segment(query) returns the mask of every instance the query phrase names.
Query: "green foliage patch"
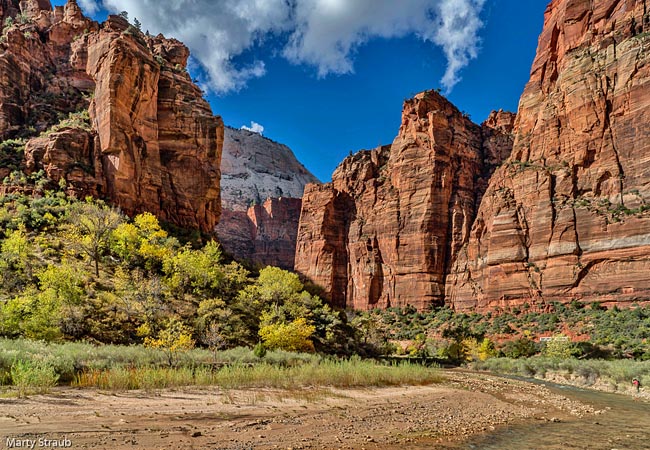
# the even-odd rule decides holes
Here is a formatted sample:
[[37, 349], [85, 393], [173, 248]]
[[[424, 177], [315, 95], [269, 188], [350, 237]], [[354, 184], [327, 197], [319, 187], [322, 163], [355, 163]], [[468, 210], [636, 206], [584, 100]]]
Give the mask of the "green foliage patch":
[[211, 240], [185, 245], [165, 231], [153, 214], [144, 213], [130, 219], [101, 201], [89, 199], [82, 201], [69, 197], [65, 193], [43, 190], [31, 195], [15, 193], [0, 198], [0, 273], [3, 283], [0, 289], [0, 336], [58, 342], [82, 340], [106, 344], [143, 344], [166, 351], [168, 365], [173, 365], [179, 354], [197, 346], [207, 347], [211, 352], [239, 346], [253, 346], [262, 340], [268, 349], [350, 354], [356, 349], [356, 338], [343, 313], [332, 309], [317, 296], [308, 292], [296, 275], [274, 267], [263, 268], [256, 277], [238, 263], [224, 261], [219, 244]]

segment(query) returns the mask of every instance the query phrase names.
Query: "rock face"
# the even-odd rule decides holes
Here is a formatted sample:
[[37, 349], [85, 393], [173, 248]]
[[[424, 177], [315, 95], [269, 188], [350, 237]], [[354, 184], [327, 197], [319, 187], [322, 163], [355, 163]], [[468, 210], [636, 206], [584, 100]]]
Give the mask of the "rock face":
[[546, 10], [544, 26], [530, 80], [522, 96], [516, 126], [516, 139], [511, 157], [492, 177], [467, 243], [456, 258], [446, 284], [446, 300], [458, 310], [480, 309], [573, 300], [608, 303], [647, 302], [650, 298], [650, 175], [650, 12], [643, 0], [553, 0]]
[[221, 169], [222, 173], [221, 185], [222, 191], [223, 207], [232, 211], [245, 211], [253, 204], [260, 204], [270, 197], [279, 197], [302, 198], [305, 184], [318, 182], [317, 178], [306, 169], [297, 159], [289, 147], [266, 138], [254, 132], [226, 127], [225, 131]]
[[296, 252], [296, 270], [325, 289], [325, 294], [335, 306], [359, 309], [412, 305], [420, 309], [444, 302], [446, 274], [461, 247], [466, 242], [475, 215], [477, 203], [491, 173], [512, 147], [510, 134], [513, 114], [497, 112], [481, 127], [473, 123], [445, 99], [433, 91], [428, 91], [405, 103], [399, 133], [393, 144], [370, 151], [362, 151], [346, 159], [334, 172], [332, 182], [324, 185], [308, 185], [305, 191]]
[[[39, 136], [27, 143], [25, 168], [30, 172], [42, 169], [55, 183], [64, 177], [71, 192], [105, 198], [128, 214], [150, 211], [162, 220], [212, 233], [219, 220], [221, 205], [219, 184], [223, 129], [222, 119], [213, 115], [199, 88], [193, 84], [186, 70], [189, 51], [181, 42], [159, 36], [147, 37], [121, 17], [111, 15], [102, 26], [85, 18], [75, 0], [53, 10], [48, 0], [1, 0], [0, 15], [7, 16], [22, 13], [5, 32], [0, 55], [0, 139]], [[80, 123], [81, 111], [89, 111], [89, 123]], [[69, 113], [75, 113], [68, 121], [59, 122]], [[51, 127], [57, 123], [56, 132], [51, 132]]]
[[324, 287], [335, 305], [362, 309], [410, 304], [419, 308], [443, 302], [458, 310], [485, 310], [528, 304], [541, 308], [548, 302], [646, 303], [650, 301], [650, 48], [650, 12], [645, 0], [552, 0], [545, 14], [545, 24], [530, 79], [522, 96], [516, 122], [512, 115], [493, 114], [479, 130], [439, 97], [422, 95], [406, 103], [400, 133], [392, 146], [358, 154], [345, 160], [335, 173], [331, 184], [307, 187], [299, 232], [296, 269]]
[[224, 138], [221, 185], [223, 205], [222, 217], [217, 229], [219, 239], [225, 250], [240, 259], [259, 265], [272, 265], [293, 270], [296, 238], [301, 207], [301, 198], [306, 184], [318, 181], [304, 166], [297, 161], [292, 151], [286, 146], [270, 140], [256, 133], [226, 127]]
[[302, 201], [298, 198], [269, 198], [261, 205], [251, 206], [246, 212], [225, 210], [219, 228], [219, 240], [227, 251], [231, 251], [240, 258], [259, 266], [271, 265], [290, 270], [294, 268], [295, 248]]

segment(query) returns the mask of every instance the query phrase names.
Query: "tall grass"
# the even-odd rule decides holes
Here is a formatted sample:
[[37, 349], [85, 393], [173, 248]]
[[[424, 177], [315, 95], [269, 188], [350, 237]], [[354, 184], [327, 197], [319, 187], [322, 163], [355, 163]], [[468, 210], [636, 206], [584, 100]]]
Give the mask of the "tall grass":
[[174, 367], [169, 366], [167, 356], [163, 350], [134, 346], [94, 345], [86, 343], [65, 343], [59, 344], [22, 340], [0, 339], [0, 382], [6, 384], [12, 381], [10, 371], [16, 361], [27, 361], [31, 364], [50, 367], [61, 383], [67, 382], [79, 387], [92, 387], [111, 390], [156, 389], [184, 386], [217, 386], [227, 389], [265, 387], [286, 389], [296, 387], [318, 386], [339, 387], [378, 386], [436, 383], [442, 379], [438, 370], [417, 365], [405, 364], [390, 366], [357, 358], [347, 360], [325, 359], [319, 355], [295, 353], [280, 351], [270, 351], [262, 358], [256, 357], [249, 348], [237, 348], [214, 353], [203, 349], [196, 349], [179, 354]]
[[[165, 350], [133, 346], [104, 345], [98, 346], [81, 342], [59, 343], [47, 343], [22, 339], [14, 340], [0, 338], [0, 384], [5, 384], [10, 380], [9, 372], [14, 362], [18, 360], [43, 362], [53, 367], [62, 382], [71, 382], [79, 371], [125, 368], [163, 367], [169, 364]], [[180, 353], [176, 359], [175, 366], [193, 368], [200, 366], [213, 365], [252, 364], [261, 362], [250, 349], [240, 347], [214, 353], [205, 349], [196, 349]], [[320, 356], [311, 354], [300, 354], [281, 351], [269, 351], [262, 360], [270, 364], [289, 366], [320, 361]]]
[[642, 387], [650, 385], [650, 361], [620, 360], [607, 360], [589, 359], [583, 360], [573, 359], [559, 359], [539, 357], [517, 359], [505, 358], [495, 358], [484, 361], [478, 361], [471, 366], [478, 370], [486, 370], [498, 373], [511, 374], [532, 377], [544, 378], [550, 373], [569, 379], [580, 381], [587, 386], [593, 384], [598, 380], [608, 382], [615, 387], [624, 386], [630, 386], [633, 378], [640, 379]]
[[231, 365], [216, 370], [206, 367], [192, 368], [135, 368], [131, 369], [119, 368], [103, 370], [92, 370], [83, 372], [76, 377], [74, 386], [117, 390], [140, 389], [157, 389], [184, 386], [216, 386], [226, 389], [259, 388], [271, 388], [286, 389], [319, 386], [344, 388], [359, 387], [404, 385], [420, 385], [440, 382], [443, 378], [438, 370], [417, 365], [405, 364], [394, 366], [382, 365], [375, 362], [352, 359], [350, 360], [323, 360], [319, 362], [288, 366], [282, 366], [265, 363], [254, 365]]
[[45, 393], [55, 386], [59, 378], [52, 366], [42, 362], [36, 362], [19, 360], [14, 362], [10, 370], [11, 379], [13, 384], [17, 389], [19, 397], [24, 397], [29, 394], [36, 393], [36, 394]]

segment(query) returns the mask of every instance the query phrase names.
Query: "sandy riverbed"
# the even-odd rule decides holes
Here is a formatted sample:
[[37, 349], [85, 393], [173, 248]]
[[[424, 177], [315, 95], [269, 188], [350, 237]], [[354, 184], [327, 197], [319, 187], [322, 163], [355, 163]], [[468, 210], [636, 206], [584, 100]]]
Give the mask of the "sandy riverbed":
[[303, 389], [289, 392], [263, 389], [234, 391], [192, 388], [151, 392], [135, 391], [117, 393], [59, 388], [49, 395], [33, 396], [27, 399], [0, 399], [0, 448], [7, 448], [7, 440], [46, 439], [67, 439], [73, 448], [148, 449], [256, 449], [290, 448], [363, 449], [448, 448], [468, 437], [525, 421], [555, 421], [597, 413], [592, 407], [572, 401], [541, 386], [487, 375], [447, 371], [445, 383], [428, 386], [357, 389]]

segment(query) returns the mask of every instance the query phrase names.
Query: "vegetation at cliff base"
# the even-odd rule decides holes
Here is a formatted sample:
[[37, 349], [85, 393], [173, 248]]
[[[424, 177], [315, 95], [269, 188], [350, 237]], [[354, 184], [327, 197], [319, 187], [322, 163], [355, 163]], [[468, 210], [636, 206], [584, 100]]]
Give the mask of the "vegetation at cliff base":
[[217, 242], [181, 243], [180, 239], [169, 234], [152, 214], [144, 213], [130, 219], [103, 202], [90, 199], [80, 201], [58, 192], [40, 189], [30, 196], [17, 192], [0, 197], [0, 336], [57, 342], [82, 340], [102, 344], [139, 344], [166, 352], [168, 363], [173, 364], [177, 354], [197, 346], [215, 350], [260, 344], [270, 349], [348, 354], [355, 350], [354, 333], [343, 314], [330, 308], [317, 296], [307, 291], [296, 275], [273, 267], [265, 268], [255, 275], [236, 262], [226, 262]]
[[339, 359], [311, 353], [301, 353], [278, 350], [267, 351], [261, 359], [251, 349], [241, 347], [213, 352], [208, 349], [196, 348], [179, 352], [173, 364], [169, 364], [167, 351], [160, 347], [104, 345], [99, 346], [81, 342], [48, 343], [40, 341], [0, 339], [0, 386], [11, 387], [19, 396], [45, 392], [57, 383], [76, 386], [115, 390], [144, 389], [156, 389], [185, 386], [217, 386], [227, 389], [256, 387], [287, 389], [315, 386], [346, 387], [429, 384], [441, 381], [442, 377], [437, 369], [406, 363], [389, 365], [359, 358]]
[[[550, 304], [543, 312], [526, 306], [483, 314], [458, 313], [443, 307], [420, 312], [411, 307], [348, 313], [332, 309], [295, 274], [270, 266], [255, 273], [226, 258], [216, 242], [199, 236], [168, 231], [153, 214], [145, 213], [129, 218], [100, 200], [73, 198], [61, 190], [47, 190], [53, 184], [39, 174], [7, 177], [7, 193], [0, 200], [0, 385], [12, 385], [19, 396], [46, 391], [57, 384], [114, 389], [133, 389], [212, 384], [224, 387], [351, 386], [428, 383], [440, 379], [436, 370], [399, 362], [402, 356], [433, 359], [439, 363], [472, 363], [477, 368], [521, 374], [537, 374], [563, 370], [620, 381], [632, 373], [648, 382], [646, 367], [579, 361], [575, 358], [593, 358], [650, 360], [650, 308], [633, 305], [629, 309], [603, 308], [596, 304]], [[323, 355], [352, 356], [390, 357], [393, 364], [354, 360], [333, 360]], [[5, 151], [22, 151], [19, 143], [12, 143]]]
[[483, 360], [496, 356], [515, 358], [543, 355], [561, 358], [585, 358], [650, 360], [650, 307], [633, 304], [628, 308], [614, 307], [607, 309], [597, 303], [587, 304], [573, 302], [569, 304], [554, 303], [547, 305], [543, 311], [537, 310], [526, 304], [509, 310], [497, 310], [484, 314], [455, 312], [448, 308], [434, 308], [428, 311], [418, 311], [413, 308], [393, 308], [357, 313], [351, 322], [357, 329], [362, 341], [380, 353], [435, 357], [441, 360], [461, 362]]

